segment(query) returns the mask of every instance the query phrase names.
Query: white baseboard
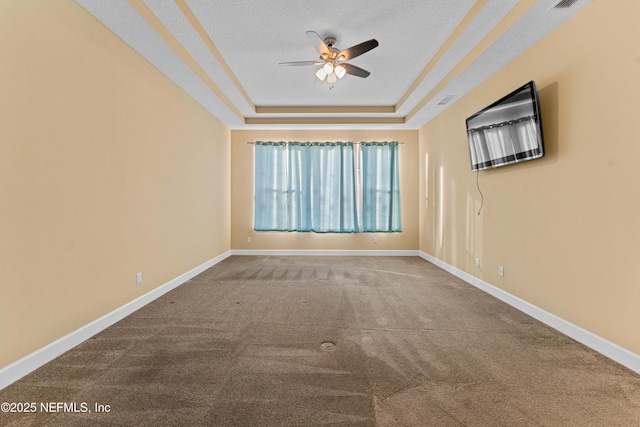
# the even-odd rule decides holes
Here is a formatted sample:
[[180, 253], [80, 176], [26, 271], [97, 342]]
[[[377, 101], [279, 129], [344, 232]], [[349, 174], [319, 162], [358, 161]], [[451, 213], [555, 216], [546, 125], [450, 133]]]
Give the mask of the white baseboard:
[[103, 330], [121, 320], [154, 300], [179, 286], [209, 268], [227, 258], [231, 255], [231, 251], [227, 251], [160, 286], [117, 309], [51, 343], [5, 367], [0, 370], [0, 391], [4, 388], [38, 368], [49, 362]]
[[235, 250], [231, 250], [231, 255], [250, 256], [419, 256], [419, 250], [251, 250], [237, 249]]
[[568, 336], [626, 367], [640, 374], [640, 355], [630, 351], [591, 332], [561, 318], [486, 282], [472, 275], [446, 263], [424, 252], [419, 251], [419, 256], [468, 283], [491, 295], [517, 309]]

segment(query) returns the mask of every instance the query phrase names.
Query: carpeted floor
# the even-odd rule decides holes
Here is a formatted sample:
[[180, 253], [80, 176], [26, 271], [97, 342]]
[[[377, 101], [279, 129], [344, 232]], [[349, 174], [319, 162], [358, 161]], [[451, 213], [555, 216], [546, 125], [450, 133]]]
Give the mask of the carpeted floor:
[[[566, 337], [417, 257], [231, 257], [0, 392], [0, 402], [36, 402], [39, 410], [34, 414], [0, 413], [0, 425], [109, 426], [295, 426], [318, 425], [369, 426], [640, 426], [640, 376]], [[40, 402], [75, 402], [77, 412], [71, 412], [43, 413]]]

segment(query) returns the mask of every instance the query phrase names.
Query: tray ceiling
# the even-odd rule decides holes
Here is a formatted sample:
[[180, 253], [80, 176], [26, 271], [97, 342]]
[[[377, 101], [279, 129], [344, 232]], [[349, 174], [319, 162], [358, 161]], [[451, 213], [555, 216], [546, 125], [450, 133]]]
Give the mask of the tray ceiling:
[[[251, 0], [217, 1], [202, 0], [75, 0], [159, 70], [231, 129], [310, 128], [379, 128], [418, 129], [591, 1], [579, 0], [568, 8], [555, 8], [556, 0], [408, 0], [393, 2], [381, 0], [317, 1], [272, 0], [267, 2]], [[279, 62], [317, 60], [319, 56], [305, 34], [307, 30], [315, 31], [322, 37], [336, 37], [336, 48], [343, 49], [372, 38], [377, 39], [380, 46], [348, 62], [372, 72], [368, 79], [347, 75], [332, 86], [317, 79], [315, 73], [319, 66], [280, 67]], [[445, 96], [450, 102], [438, 105]], [[523, 84], [532, 76], [523, 76]]]

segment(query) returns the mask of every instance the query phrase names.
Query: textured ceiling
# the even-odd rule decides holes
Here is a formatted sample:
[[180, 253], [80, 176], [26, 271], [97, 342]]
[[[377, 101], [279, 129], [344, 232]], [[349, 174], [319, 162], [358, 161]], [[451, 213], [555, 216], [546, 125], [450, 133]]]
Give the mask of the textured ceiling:
[[[558, 0], [405, 0], [401, 1], [365, 0], [332, 1], [280, 0], [261, 1], [251, 0], [75, 0], [181, 88], [232, 129], [309, 128], [382, 128], [417, 129], [455, 102], [589, 2], [578, 0], [571, 8], [553, 9]], [[318, 54], [304, 33], [310, 29], [322, 37], [335, 36], [337, 48], [344, 49], [372, 38], [377, 39], [380, 46], [348, 62], [372, 72], [368, 79], [347, 75], [332, 86], [318, 81], [314, 73], [320, 66], [280, 67], [279, 62], [318, 60]], [[447, 105], [437, 105], [446, 94], [455, 96]], [[523, 76], [522, 83], [531, 80], [531, 76]]]

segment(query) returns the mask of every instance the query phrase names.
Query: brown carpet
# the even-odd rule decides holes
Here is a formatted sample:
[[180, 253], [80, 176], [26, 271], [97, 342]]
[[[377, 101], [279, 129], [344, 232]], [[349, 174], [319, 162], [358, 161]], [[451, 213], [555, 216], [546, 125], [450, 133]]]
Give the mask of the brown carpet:
[[[640, 426], [640, 376], [540, 323], [417, 257], [231, 257], [0, 392], [0, 402], [37, 402], [39, 411], [34, 414], [0, 413], [0, 425], [109, 426], [295, 426], [318, 425], [369, 426]], [[85, 403], [91, 412], [42, 413], [39, 402], [73, 402], [79, 412]], [[109, 412], [95, 412], [95, 404], [108, 405]]]

